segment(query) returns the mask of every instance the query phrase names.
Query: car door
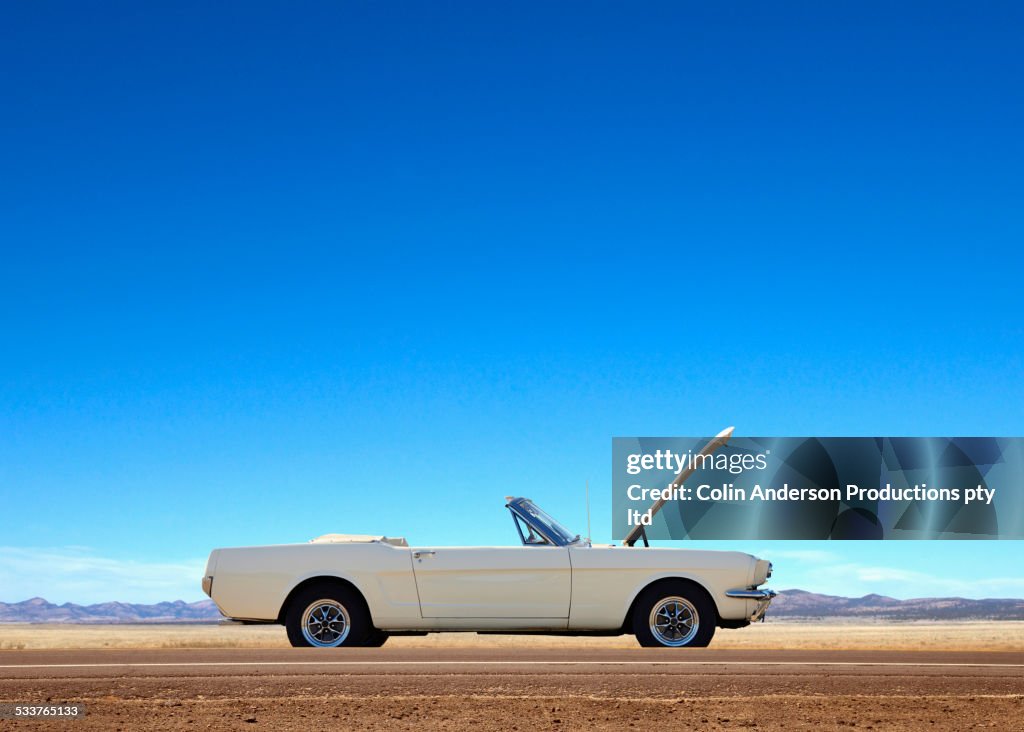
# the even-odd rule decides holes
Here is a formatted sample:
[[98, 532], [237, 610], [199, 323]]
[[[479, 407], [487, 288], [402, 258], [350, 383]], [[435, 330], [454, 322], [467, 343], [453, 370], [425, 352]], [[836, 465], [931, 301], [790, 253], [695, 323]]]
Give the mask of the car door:
[[568, 548], [553, 546], [526, 546], [522, 547], [436, 547], [412, 549], [412, 559], [422, 618], [474, 618], [567, 619], [569, 614], [571, 583], [571, 571]]

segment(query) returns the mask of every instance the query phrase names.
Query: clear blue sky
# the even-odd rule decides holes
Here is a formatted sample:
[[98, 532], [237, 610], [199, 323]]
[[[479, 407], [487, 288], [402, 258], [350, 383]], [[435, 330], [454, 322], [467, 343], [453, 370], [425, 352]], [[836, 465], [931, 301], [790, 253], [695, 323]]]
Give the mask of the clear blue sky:
[[[582, 530], [584, 480], [592, 487], [595, 540], [609, 537], [611, 436], [711, 434], [732, 423], [744, 435], [1018, 435], [1024, 433], [1022, 295], [1024, 212], [1024, 9], [1018, 4], [764, 3], [216, 3], [38, 3], [11, 5], [0, 28], [0, 225], [0, 493], [0, 600], [197, 599], [202, 560], [214, 546], [303, 540], [330, 531], [401, 534], [415, 543], [511, 543], [515, 537], [501, 497], [526, 494]], [[844, 593], [1024, 595], [1021, 542], [742, 545], [778, 558], [778, 585]]]

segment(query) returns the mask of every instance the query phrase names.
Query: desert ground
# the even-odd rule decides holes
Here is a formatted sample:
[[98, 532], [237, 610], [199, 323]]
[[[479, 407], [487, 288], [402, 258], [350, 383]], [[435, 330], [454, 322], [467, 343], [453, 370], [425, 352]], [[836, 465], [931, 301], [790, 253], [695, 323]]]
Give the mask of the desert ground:
[[[861, 623], [830, 621], [769, 621], [737, 630], [718, 630], [710, 647], [725, 649], [771, 650], [786, 649], [819, 650], [1024, 651], [1024, 621], [979, 622]], [[288, 648], [283, 627], [224, 623], [196, 624], [51, 625], [43, 624], [0, 624], [0, 650], [64, 649], [250, 648], [255, 649]], [[387, 648], [618, 648], [625, 649], [638, 647], [633, 636], [599, 637], [480, 635], [469, 633], [447, 633], [416, 637], [396, 637], [388, 641]]]
[[289, 649], [280, 628], [236, 625], [0, 626], [0, 695], [0, 702], [85, 703], [88, 714], [79, 721], [0, 721], [0, 727], [18, 729], [130, 730], [134, 729], [411, 730], [626, 730], [630, 729], [883, 730], [1024, 730], [1024, 623], [968, 623], [874, 624], [769, 622], [738, 631], [720, 631], [710, 649], [639, 649], [631, 638], [565, 638], [449, 634], [393, 639], [382, 649]]

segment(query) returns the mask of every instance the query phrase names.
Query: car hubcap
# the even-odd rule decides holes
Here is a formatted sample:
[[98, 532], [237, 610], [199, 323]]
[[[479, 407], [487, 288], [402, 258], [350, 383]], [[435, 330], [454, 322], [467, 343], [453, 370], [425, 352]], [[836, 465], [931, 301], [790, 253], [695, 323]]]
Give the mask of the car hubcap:
[[695, 607], [687, 599], [675, 596], [663, 599], [652, 609], [649, 620], [650, 630], [657, 641], [666, 646], [683, 646], [693, 640], [699, 630], [699, 617]]
[[340, 645], [348, 636], [350, 629], [350, 621], [348, 613], [344, 606], [333, 600], [318, 600], [307, 607], [302, 618], [302, 631], [305, 638], [311, 645], [321, 647], [331, 647]]

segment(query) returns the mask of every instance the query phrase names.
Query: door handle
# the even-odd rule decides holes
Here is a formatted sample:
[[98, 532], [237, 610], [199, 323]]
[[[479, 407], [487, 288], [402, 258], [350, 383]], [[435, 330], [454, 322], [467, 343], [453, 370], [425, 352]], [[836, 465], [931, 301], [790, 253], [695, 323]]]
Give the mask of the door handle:
[[413, 557], [420, 560], [424, 556], [431, 556], [436, 554], [436, 551], [430, 550], [418, 550], [413, 552]]

